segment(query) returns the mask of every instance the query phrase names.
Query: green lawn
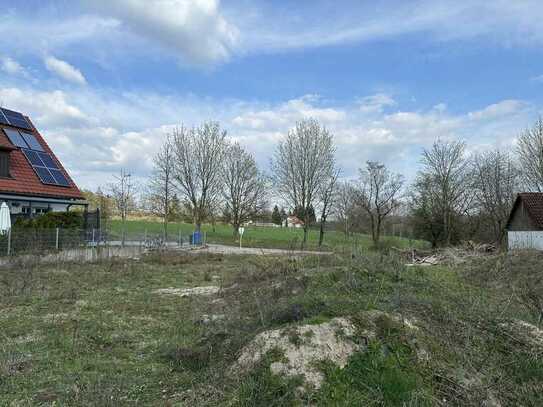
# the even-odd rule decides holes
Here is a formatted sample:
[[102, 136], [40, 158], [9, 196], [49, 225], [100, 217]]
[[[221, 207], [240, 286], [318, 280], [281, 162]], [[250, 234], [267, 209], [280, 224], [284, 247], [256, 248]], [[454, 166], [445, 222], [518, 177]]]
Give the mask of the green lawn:
[[[280, 248], [285, 249], [300, 248], [303, 237], [303, 230], [295, 228], [251, 227], [246, 227], [243, 237], [243, 245], [247, 247]], [[371, 238], [367, 235], [357, 234], [347, 237], [342, 232], [334, 231], [326, 231], [324, 240], [324, 244], [321, 250], [349, 249], [354, 246], [365, 249], [372, 246]], [[126, 229], [127, 239], [138, 239], [146, 235], [161, 234], [163, 230], [161, 222], [140, 220], [131, 220], [126, 222]], [[229, 225], [217, 224], [214, 231], [211, 225], [205, 224], [202, 228], [206, 235], [206, 242], [230, 245], [236, 245], [240, 242], [233, 237], [233, 228]], [[381, 239], [385, 245], [401, 248], [415, 247], [419, 248], [427, 246], [426, 242], [386, 236]], [[194, 229], [193, 225], [185, 223], [169, 223], [169, 240], [176, 240], [180, 233], [185, 239]], [[308, 243], [306, 248], [310, 250], [319, 250], [318, 243], [319, 233], [316, 229], [310, 231]], [[111, 220], [109, 224], [112, 238], [118, 238], [121, 233], [121, 220]]]

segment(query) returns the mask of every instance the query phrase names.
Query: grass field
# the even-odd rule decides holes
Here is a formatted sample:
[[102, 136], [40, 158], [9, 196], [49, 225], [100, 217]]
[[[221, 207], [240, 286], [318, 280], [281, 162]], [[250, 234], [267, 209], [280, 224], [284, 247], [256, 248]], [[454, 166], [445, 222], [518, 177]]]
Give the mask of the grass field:
[[[116, 260], [93, 264], [19, 265], [11, 269], [0, 269], [0, 402], [1, 406], [60, 405], [105, 406], [297, 406], [306, 405], [333, 406], [514, 405], [534, 406], [543, 404], [543, 340], [507, 327], [517, 318], [535, 324], [536, 317], [524, 300], [541, 294], [541, 283], [532, 272], [542, 260], [540, 256], [530, 261], [494, 256], [456, 266], [405, 268], [400, 258], [369, 251], [352, 256], [332, 256], [299, 258], [249, 257], [168, 253], [148, 255], [139, 260]], [[352, 354], [343, 370], [325, 361], [319, 367], [326, 377], [321, 389], [300, 391], [301, 378], [286, 379], [270, 373], [269, 364], [284, 357], [272, 351], [251, 370], [240, 374], [231, 368], [244, 346], [259, 332], [280, 328], [286, 331], [302, 324], [319, 324], [338, 316], [351, 318], [357, 329], [352, 338], [365, 349]], [[221, 292], [212, 296], [181, 297], [156, 293], [156, 289], [209, 286], [222, 286]], [[402, 319], [380, 318], [369, 337], [365, 317], [367, 310], [381, 310]], [[417, 326], [415, 330], [400, 322], [405, 318]], [[304, 339], [292, 337], [293, 344]], [[223, 317], [209, 320], [210, 315]]]
[[[303, 230], [294, 228], [252, 227], [247, 227], [243, 236], [243, 246], [250, 247], [281, 248], [283, 249], [299, 248], [303, 239]], [[326, 232], [323, 246], [319, 249], [318, 244], [319, 230], [310, 230], [307, 247], [308, 250], [326, 250], [348, 248], [354, 245], [358, 247], [367, 248], [372, 247], [372, 242], [369, 236], [361, 234], [353, 234], [353, 236], [346, 237], [344, 233], [332, 230]], [[231, 225], [217, 224], [214, 231], [212, 225], [206, 224], [201, 228], [206, 234], [207, 243], [213, 243], [231, 245], [239, 244], [238, 240], [234, 238]], [[146, 234], [161, 234], [163, 230], [163, 225], [159, 221], [131, 220], [126, 222], [126, 230], [127, 236], [141, 237]], [[382, 240], [383, 244], [400, 248], [415, 247], [428, 247], [426, 242], [395, 237], [384, 236]], [[193, 225], [185, 223], [170, 223], [169, 228], [169, 238], [175, 240], [180, 232], [185, 237], [194, 231]], [[108, 223], [113, 236], [119, 236], [121, 232], [121, 221], [113, 220]]]

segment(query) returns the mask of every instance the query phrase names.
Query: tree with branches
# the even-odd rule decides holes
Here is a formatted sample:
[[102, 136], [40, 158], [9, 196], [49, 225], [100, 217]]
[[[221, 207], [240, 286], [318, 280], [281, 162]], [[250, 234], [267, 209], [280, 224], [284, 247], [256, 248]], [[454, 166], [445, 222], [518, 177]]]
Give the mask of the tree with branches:
[[379, 243], [384, 221], [400, 204], [400, 196], [404, 181], [401, 175], [390, 172], [383, 163], [368, 161], [365, 169], [360, 169], [359, 185], [357, 191], [356, 198], [356, 202], [367, 214], [370, 220], [371, 226], [372, 240], [376, 247]]
[[277, 191], [288, 205], [294, 210], [301, 211], [304, 215], [304, 232], [302, 246], [306, 246], [310, 221], [309, 217], [310, 209], [315, 207], [322, 191], [326, 186], [335, 171], [335, 148], [332, 134], [314, 119], [309, 119], [298, 122], [293, 130], [289, 131], [285, 140], [281, 141], [277, 148], [272, 162], [273, 180]]
[[349, 232], [350, 219], [352, 214], [354, 202], [355, 192], [355, 188], [351, 181], [343, 181], [338, 183], [336, 190], [335, 204], [337, 217], [342, 226], [343, 231], [346, 237], [348, 236]]
[[321, 211], [319, 225], [319, 247], [323, 245], [325, 231], [325, 227], [328, 216], [332, 213], [335, 203], [337, 183], [339, 175], [339, 170], [335, 170], [335, 171], [324, 184], [320, 191], [320, 195], [319, 199], [321, 208]]
[[223, 196], [230, 223], [233, 227], [235, 236], [239, 236], [239, 227], [254, 217], [263, 207], [265, 200], [266, 192], [265, 179], [259, 170], [253, 156], [242, 148], [237, 142], [228, 146], [223, 162], [222, 177], [224, 183]]
[[437, 189], [437, 185], [429, 175], [420, 173], [417, 178], [414, 184], [410, 189], [409, 198], [409, 202], [411, 215], [410, 218], [414, 233], [421, 238], [431, 242], [432, 248], [436, 248], [444, 239], [442, 208], [440, 203], [433, 198], [440, 195]]
[[495, 241], [498, 245], [502, 244], [505, 236], [505, 226], [517, 192], [519, 176], [519, 172], [511, 156], [507, 153], [497, 150], [483, 152], [475, 156], [472, 161], [473, 168], [472, 171], [474, 183], [474, 190], [476, 194], [479, 213], [489, 222]]
[[202, 223], [206, 220], [211, 210], [216, 207], [218, 200], [220, 200], [223, 183], [222, 178], [222, 169], [226, 143], [226, 131], [222, 130], [217, 122], [207, 122], [198, 127], [190, 129], [183, 127], [175, 129], [173, 135], [173, 148], [175, 156], [175, 162], [174, 177], [176, 185], [181, 196], [185, 207], [189, 212], [196, 230], [200, 231]]
[[109, 185], [109, 189], [116, 208], [121, 218], [121, 243], [124, 248], [126, 236], [126, 220], [129, 213], [135, 206], [134, 199], [135, 188], [132, 182], [131, 174], [122, 169], [118, 175], [114, 176], [114, 181]]
[[517, 151], [521, 173], [523, 183], [527, 190], [538, 192], [543, 192], [543, 119], [540, 117], [533, 127], [527, 130], [519, 136], [517, 144]]
[[456, 225], [455, 221], [459, 216], [467, 214], [473, 200], [473, 196], [470, 192], [471, 182], [469, 171], [469, 162], [465, 156], [465, 143], [456, 141], [446, 142], [448, 141], [437, 140], [430, 149], [424, 149], [421, 161], [423, 168], [419, 175], [424, 181], [427, 193], [431, 193], [430, 198], [434, 205], [438, 205], [442, 220], [443, 240], [446, 245], [450, 245], [454, 234]]
[[153, 170], [148, 182], [146, 198], [148, 206], [152, 213], [162, 218], [163, 222], [163, 235], [165, 240], [167, 240], [168, 234], [168, 223], [176, 205], [176, 200], [174, 179], [175, 167], [175, 155], [172, 135], [168, 135], [160, 150], [153, 159]]

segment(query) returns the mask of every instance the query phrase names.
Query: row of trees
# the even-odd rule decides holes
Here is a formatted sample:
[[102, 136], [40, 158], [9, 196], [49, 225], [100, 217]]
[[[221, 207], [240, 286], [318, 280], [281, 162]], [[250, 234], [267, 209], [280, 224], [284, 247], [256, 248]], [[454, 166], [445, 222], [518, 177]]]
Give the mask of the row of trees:
[[[466, 144], [458, 141], [437, 140], [431, 147], [423, 150], [420, 161], [421, 168], [413, 183], [407, 187], [402, 175], [392, 172], [382, 163], [370, 161], [360, 170], [355, 180], [340, 181], [340, 172], [335, 155], [336, 151], [332, 134], [314, 119], [300, 121], [278, 145], [271, 161], [271, 175], [267, 176], [259, 169], [253, 156], [237, 143], [229, 140], [217, 122], [208, 122], [193, 128], [178, 127], [169, 135], [154, 159], [154, 169], [145, 194], [146, 207], [164, 220], [164, 235], [168, 234], [168, 223], [174, 213], [182, 212], [191, 219], [197, 231], [205, 221], [215, 222], [218, 217], [231, 224], [236, 235], [240, 226], [269, 208], [270, 199], [280, 199], [288, 211], [304, 221], [304, 245], [307, 241], [309, 227], [318, 219], [320, 233], [319, 244], [323, 242], [327, 222], [332, 218], [347, 235], [366, 225], [375, 244], [379, 243], [386, 220], [393, 216], [411, 224], [414, 236], [428, 240], [434, 245], [451, 245], [463, 239], [477, 239], [502, 243], [508, 215], [516, 193], [526, 190], [543, 191], [543, 124], [541, 120], [519, 137], [516, 154], [495, 150], [468, 155]], [[110, 189], [121, 218], [125, 218], [131, 185], [129, 175], [122, 173]], [[283, 224], [287, 213], [276, 206], [271, 214], [272, 222]]]
[[172, 208], [173, 197], [179, 197], [185, 211], [189, 214], [196, 229], [200, 229], [203, 222], [212, 219], [220, 212], [223, 219], [232, 225], [236, 236], [241, 225], [251, 220], [268, 205], [272, 190], [304, 220], [304, 245], [307, 240], [308, 229], [311, 222], [311, 214], [315, 207], [321, 208], [320, 216], [322, 241], [327, 217], [331, 210], [332, 197], [339, 172], [336, 167], [335, 152], [332, 135], [314, 119], [298, 123], [279, 145], [272, 162], [273, 174], [270, 178], [259, 170], [253, 156], [237, 143], [229, 141], [217, 122], [204, 123], [199, 127], [188, 129], [183, 127], [175, 129], [168, 137], [154, 160], [154, 170], [150, 179], [147, 197], [151, 209], [164, 219], [164, 233], [166, 234]]
[[163, 218], [165, 236], [168, 232], [168, 223], [174, 208], [180, 199], [184, 211], [191, 219], [197, 230], [201, 229], [202, 223], [208, 220], [214, 221], [218, 212], [222, 211], [223, 216], [234, 227], [234, 233], [238, 235], [239, 227], [267, 205], [267, 179], [259, 169], [253, 156], [237, 143], [229, 141], [226, 137], [226, 132], [215, 122], [209, 122], [194, 128], [176, 128], [167, 138], [154, 160], [154, 169], [146, 193], [146, 199], [149, 209]]
[[354, 182], [344, 182], [338, 187], [337, 212], [338, 218], [347, 234], [349, 226], [364, 216], [371, 226], [372, 236], [377, 244], [384, 219], [393, 213], [411, 225], [414, 237], [430, 241], [433, 246], [454, 244], [460, 241], [471, 239], [502, 244], [506, 233], [505, 229], [511, 208], [517, 193], [525, 191], [543, 192], [543, 122], [539, 119], [536, 124], [518, 137], [516, 151], [510, 152], [495, 149], [468, 155], [466, 143], [459, 141], [437, 140], [431, 147], [423, 150], [420, 161], [421, 167], [414, 182], [408, 188], [404, 188], [402, 176], [390, 173], [382, 164], [369, 162], [366, 170], [360, 172], [360, 179]]

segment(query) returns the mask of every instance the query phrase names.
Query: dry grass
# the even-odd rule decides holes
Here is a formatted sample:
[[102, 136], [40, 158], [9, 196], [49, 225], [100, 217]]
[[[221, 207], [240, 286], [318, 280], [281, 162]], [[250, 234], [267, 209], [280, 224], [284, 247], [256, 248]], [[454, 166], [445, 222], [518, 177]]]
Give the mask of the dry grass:
[[[166, 405], [379, 405], [525, 405], [541, 405], [543, 395], [542, 351], [530, 335], [511, 328], [512, 320], [537, 324], [537, 314], [527, 298], [541, 298], [536, 277], [540, 258], [494, 256], [466, 261], [460, 265], [405, 268], [402, 259], [391, 254], [371, 253], [361, 250], [346, 257], [340, 256], [292, 258], [227, 256], [203, 254], [156, 253], [138, 260], [114, 260], [92, 264], [24, 265], [0, 271], [0, 405]], [[281, 329], [293, 346], [305, 343], [298, 327], [324, 323], [338, 317], [349, 317], [356, 327], [352, 340], [362, 349], [350, 356], [344, 369], [324, 360], [317, 366], [324, 376], [321, 389], [299, 392], [300, 378], [282, 378], [270, 372], [270, 366], [286, 356], [271, 348], [253, 368], [240, 375], [229, 373], [245, 346], [261, 333]], [[169, 288], [181, 290], [205, 286], [218, 286], [219, 292], [209, 295], [176, 296], [156, 294], [156, 290]], [[379, 315], [369, 321], [367, 315]]]

